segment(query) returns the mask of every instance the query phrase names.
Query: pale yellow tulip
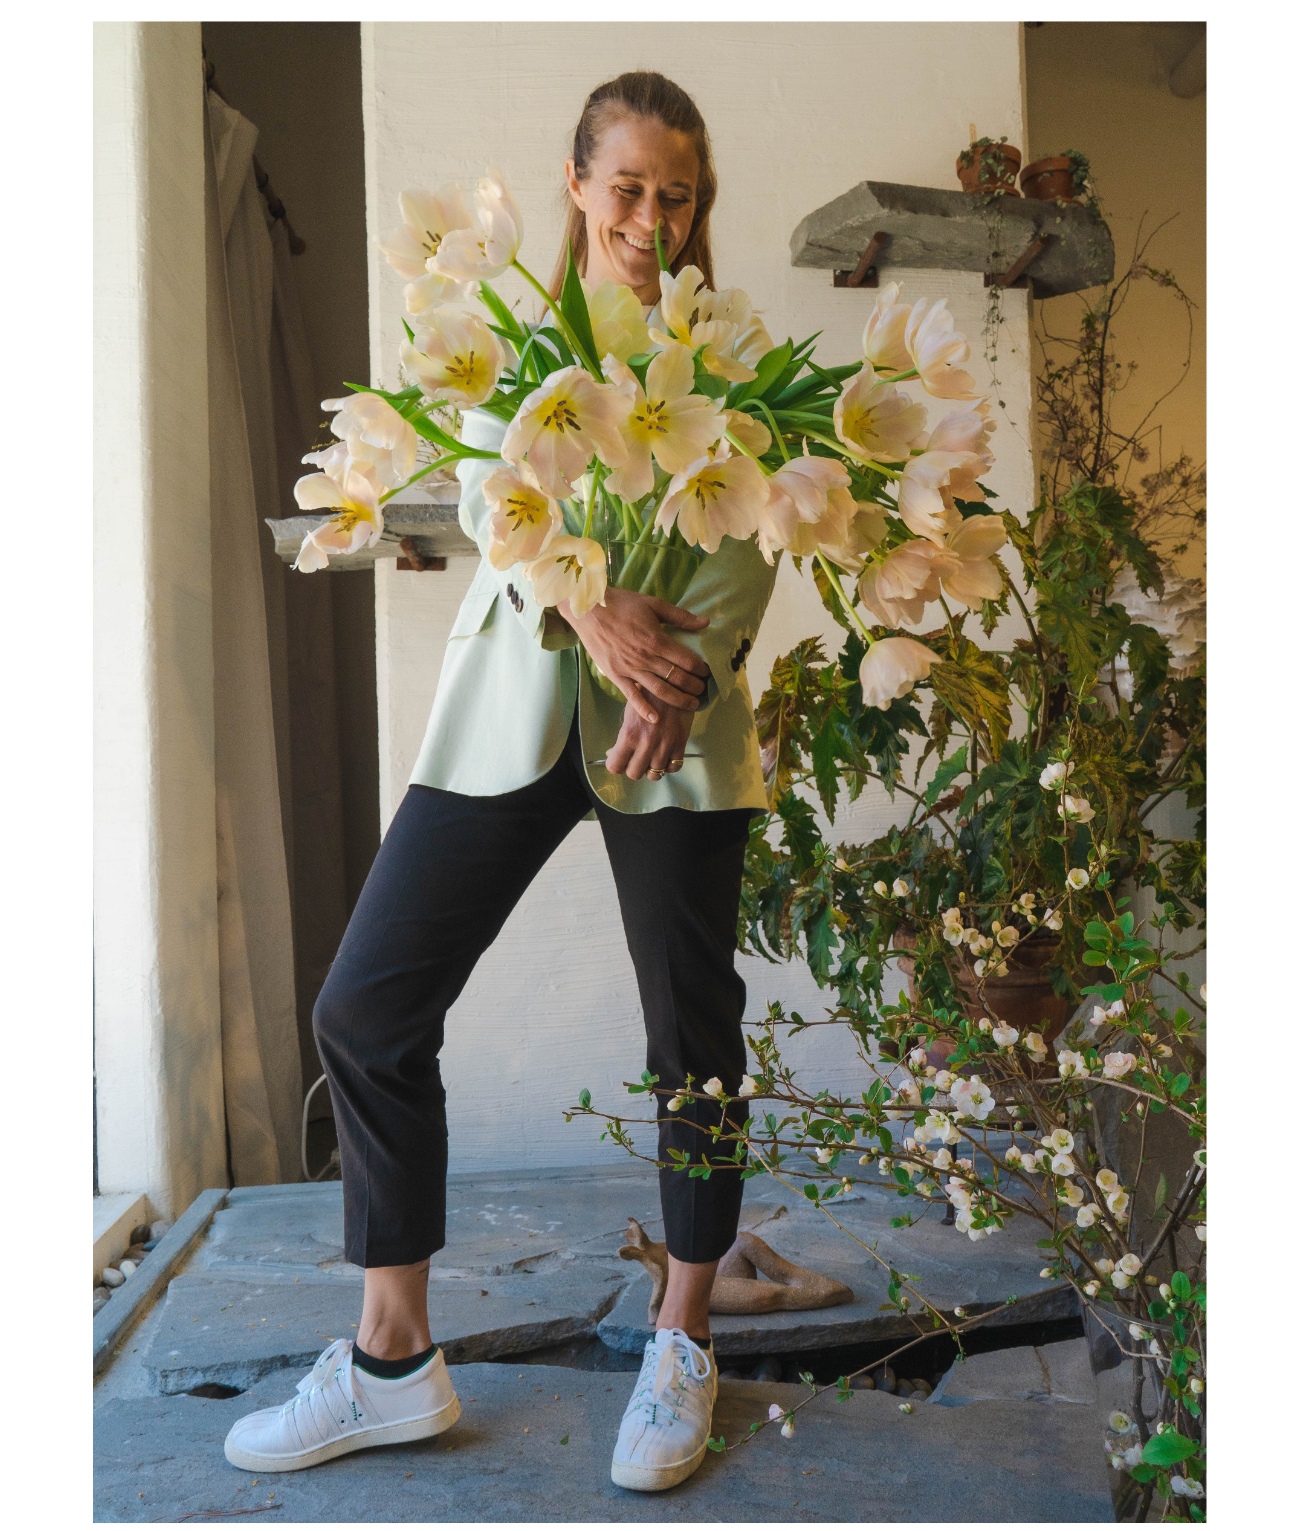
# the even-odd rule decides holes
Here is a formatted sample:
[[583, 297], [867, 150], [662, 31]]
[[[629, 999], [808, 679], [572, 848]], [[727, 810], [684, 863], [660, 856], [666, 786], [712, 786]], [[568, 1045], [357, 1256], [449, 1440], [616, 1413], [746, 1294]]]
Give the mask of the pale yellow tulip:
[[672, 337], [695, 351], [704, 346], [703, 366], [714, 375], [739, 382], [755, 379], [754, 364], [774, 347], [763, 323], [753, 315], [749, 296], [737, 288], [715, 293], [704, 287], [702, 274], [696, 266], [686, 266], [675, 276], [663, 271], [660, 276], [661, 312], [667, 334], [656, 330], [649, 331], [653, 340], [660, 344]]
[[[853, 574], [862, 570], [867, 555], [883, 541], [887, 534], [887, 516], [879, 506], [855, 501], [848, 490], [831, 490], [828, 496], [828, 513], [818, 529], [817, 550], [839, 568]], [[789, 551], [800, 554], [803, 550], [798, 541], [790, 545]]]
[[776, 551], [797, 545], [798, 552], [808, 544], [813, 552], [812, 535], [828, 513], [830, 491], [849, 491], [849, 474], [838, 458], [806, 455], [792, 459], [767, 480], [768, 494], [757, 515], [757, 544], [767, 564], [773, 565]]
[[606, 556], [602, 547], [593, 539], [564, 534], [554, 537], [537, 559], [525, 566], [525, 574], [532, 584], [536, 602], [545, 607], [555, 607], [566, 600], [574, 617], [583, 616], [596, 605], [604, 604], [606, 589]]
[[957, 524], [958, 512], [949, 486], [952, 472], [975, 462], [976, 453], [928, 451], [907, 461], [899, 485], [897, 497], [899, 513], [909, 529], [919, 536], [941, 543], [947, 531]]
[[865, 324], [862, 340], [862, 352], [864, 359], [874, 367], [888, 371], [906, 371], [912, 366], [905, 343], [905, 329], [911, 310], [911, 304], [898, 302], [901, 285], [890, 281], [879, 292], [874, 309]]
[[728, 443], [721, 440], [713, 455], [704, 456], [673, 478], [656, 516], [656, 525], [668, 533], [677, 523], [684, 540], [714, 554], [726, 534], [740, 542], [755, 533], [768, 491], [766, 478], [757, 464], [749, 458], [732, 452]]
[[515, 261], [522, 238], [523, 228], [520, 211], [500, 172], [493, 169], [478, 182], [473, 217], [468, 226], [453, 230], [442, 240], [428, 270], [459, 281], [491, 280], [503, 274]]
[[627, 454], [621, 432], [635, 400], [626, 387], [599, 383], [578, 365], [556, 371], [526, 398], [506, 431], [501, 448], [502, 458], [515, 464], [527, 460], [542, 488], [557, 499], [571, 495], [573, 486], [596, 454], [608, 468], [620, 468]]
[[978, 481], [993, 466], [995, 459], [989, 448], [989, 438], [996, 428], [996, 422], [990, 418], [990, 403], [983, 398], [973, 408], [955, 410], [944, 416], [933, 429], [925, 445], [927, 449], [972, 454], [974, 459], [951, 471], [950, 491], [955, 498], [971, 502], [984, 501], [985, 495]]
[[666, 473], [677, 474], [691, 465], [722, 436], [724, 421], [717, 402], [692, 392], [694, 375], [693, 356], [686, 346], [670, 341], [650, 362], [643, 387], [629, 368], [611, 359], [603, 365], [608, 382], [629, 392], [634, 400], [621, 432], [626, 454], [624, 463], [607, 478], [608, 490], [632, 502], [649, 493], [654, 485], [653, 458]]
[[978, 397], [979, 393], [971, 374], [961, 369], [960, 364], [970, 359], [972, 349], [963, 335], [954, 330], [953, 317], [948, 311], [946, 299], [942, 298], [933, 303], [923, 296], [913, 305], [905, 327], [905, 346], [927, 392], [935, 397], [954, 399], [970, 399]]
[[528, 464], [523, 463], [516, 467], [506, 465], [498, 469], [483, 482], [482, 493], [492, 511], [490, 522], [491, 539], [487, 551], [489, 561], [495, 568], [506, 569], [519, 562], [528, 563], [538, 557], [563, 527], [562, 511], [558, 503], [541, 488]]
[[760, 457], [770, 450], [774, 439], [767, 426], [759, 419], [743, 411], [734, 409], [724, 413], [725, 431], [732, 434], [739, 443], [755, 456]]
[[641, 303], [632, 289], [605, 279], [592, 289], [582, 281], [595, 342], [595, 352], [598, 357], [613, 356], [618, 362], [625, 363], [633, 356], [649, 351], [652, 343]]
[[303, 572], [311, 572], [327, 566], [330, 553], [351, 554], [381, 539], [384, 524], [378, 487], [360, 472], [351, 469], [341, 482], [325, 473], [303, 476], [293, 487], [298, 506], [305, 511], [334, 510], [338, 512], [330, 520], [307, 535], [293, 567]]
[[940, 662], [940, 656], [916, 640], [904, 637], [890, 637], [872, 643], [860, 664], [859, 679], [863, 703], [887, 711], [892, 701], [910, 692], [917, 681], [926, 679], [933, 665]]
[[429, 326], [416, 332], [414, 343], [401, 342], [400, 358], [416, 379], [428, 398], [472, 409], [491, 395], [507, 359], [503, 346], [483, 320], [476, 315], [442, 307], [433, 313]]
[[957, 566], [949, 573], [941, 572], [941, 583], [946, 595], [966, 605], [977, 605], [986, 600], [996, 600], [1002, 592], [1002, 575], [991, 557], [1009, 541], [1002, 515], [965, 516], [946, 536], [946, 550], [957, 559]]
[[[419, 435], [389, 402], [375, 394], [360, 392], [342, 398], [323, 400], [321, 408], [336, 412], [330, 427], [346, 446], [347, 456], [371, 478], [390, 488], [402, 486], [414, 472]], [[328, 471], [329, 463], [321, 461], [319, 465]]]
[[401, 226], [376, 240], [379, 247], [395, 271], [408, 280], [414, 280], [424, 275], [430, 268], [428, 264], [437, 254], [444, 238], [453, 231], [470, 228], [474, 221], [463, 190], [458, 184], [449, 184], [433, 194], [420, 190], [408, 190], [400, 193]]
[[429, 272], [407, 284], [403, 292], [406, 309], [415, 328], [427, 328], [437, 310], [446, 306], [462, 306], [478, 297], [479, 287], [476, 282], [462, 283], [433, 272]]
[[942, 573], [954, 574], [958, 567], [957, 558], [935, 543], [919, 539], [902, 544], [881, 560], [869, 562], [860, 575], [857, 588], [864, 605], [888, 626], [917, 625], [922, 619], [926, 606], [940, 596]]
[[837, 399], [834, 406], [834, 428], [839, 441], [860, 461], [900, 462], [909, 457], [912, 445], [924, 430], [927, 409], [888, 383], [878, 379], [872, 366], [867, 361]]

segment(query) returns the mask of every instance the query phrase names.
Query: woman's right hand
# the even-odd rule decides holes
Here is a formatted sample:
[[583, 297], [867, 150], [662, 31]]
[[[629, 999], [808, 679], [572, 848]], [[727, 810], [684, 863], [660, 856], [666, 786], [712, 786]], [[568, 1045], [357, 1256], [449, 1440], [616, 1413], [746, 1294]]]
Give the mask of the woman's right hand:
[[663, 624], [694, 632], [709, 626], [709, 620], [659, 598], [609, 586], [604, 605], [595, 606], [579, 619], [572, 616], [566, 601], [556, 609], [576, 633], [601, 672], [622, 691], [630, 705], [650, 723], [659, 721], [652, 700], [686, 711], [696, 710], [711, 672], [705, 662], [666, 634]]

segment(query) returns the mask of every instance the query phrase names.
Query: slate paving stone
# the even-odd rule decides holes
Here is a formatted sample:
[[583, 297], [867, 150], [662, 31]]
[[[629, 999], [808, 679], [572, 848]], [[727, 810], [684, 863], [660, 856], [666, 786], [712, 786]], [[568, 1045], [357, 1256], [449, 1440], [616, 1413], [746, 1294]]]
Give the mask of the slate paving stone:
[[[732, 1455], [710, 1455], [688, 1482], [661, 1495], [637, 1494], [615, 1487], [607, 1474], [617, 1425], [635, 1380], [632, 1375], [486, 1363], [452, 1369], [465, 1412], [459, 1424], [435, 1441], [359, 1453], [301, 1473], [251, 1475], [228, 1466], [221, 1452], [224, 1435], [237, 1417], [288, 1398], [299, 1372], [279, 1371], [232, 1400], [167, 1397], [110, 1401], [95, 1413], [95, 1520], [106, 1523], [168, 1521], [217, 1511], [217, 1519], [275, 1504], [283, 1511], [258, 1517], [269, 1524], [469, 1522], [978, 1522], [991, 1521], [1107, 1523], [1112, 1519], [1098, 1413], [1085, 1405], [1060, 1408], [1006, 1398], [970, 1403], [958, 1415], [921, 1403], [905, 1416], [889, 1396], [864, 1392], [843, 1404], [829, 1397], [800, 1415], [792, 1442], [769, 1428]], [[749, 1421], [766, 1418], [771, 1401], [788, 1409], [805, 1395], [796, 1385], [723, 1382], [713, 1428], [731, 1441], [746, 1437]]]
[[1065, 1404], [1096, 1405], [1097, 1391], [1086, 1340], [1081, 1338], [1037, 1347], [1023, 1347], [977, 1354], [955, 1364], [940, 1380], [929, 1401], [937, 1405], [960, 1406], [981, 1401], [1006, 1399]]
[[[244, 1389], [281, 1367], [308, 1367], [334, 1338], [355, 1336], [360, 1315], [360, 1290], [349, 1284], [283, 1279], [256, 1284], [243, 1280], [224, 1280], [204, 1274], [183, 1274], [171, 1281], [159, 1320], [138, 1359], [160, 1393], [177, 1394], [211, 1382]], [[554, 1345], [593, 1334], [598, 1320], [609, 1311], [628, 1275], [587, 1265], [534, 1276], [515, 1274], [469, 1281], [447, 1278], [429, 1283], [429, 1325], [451, 1364]]]
[[[912, 1335], [912, 1324], [900, 1314], [879, 1311], [886, 1302], [890, 1268], [915, 1276], [917, 1289], [947, 1315], [961, 1305], [971, 1314], [997, 1307], [1012, 1295], [1019, 1300], [985, 1323], [989, 1327], [1072, 1317], [1079, 1312], [1074, 1293], [1040, 1277], [1036, 1227], [1022, 1219], [1011, 1220], [1004, 1231], [974, 1244], [953, 1228], [941, 1225], [939, 1209], [932, 1209], [912, 1227], [895, 1229], [889, 1225], [900, 1204], [882, 1192], [859, 1191], [832, 1203], [833, 1215], [847, 1232], [839, 1231], [819, 1212], [803, 1205], [757, 1231], [781, 1256], [843, 1281], [856, 1294], [853, 1303], [826, 1309], [758, 1315], [712, 1315], [711, 1327], [718, 1355], [740, 1355], [821, 1348]], [[611, 1348], [640, 1352], [653, 1331], [646, 1314], [650, 1284], [643, 1278], [628, 1286], [598, 1328], [599, 1337]], [[877, 1250], [876, 1260], [850, 1236]]]

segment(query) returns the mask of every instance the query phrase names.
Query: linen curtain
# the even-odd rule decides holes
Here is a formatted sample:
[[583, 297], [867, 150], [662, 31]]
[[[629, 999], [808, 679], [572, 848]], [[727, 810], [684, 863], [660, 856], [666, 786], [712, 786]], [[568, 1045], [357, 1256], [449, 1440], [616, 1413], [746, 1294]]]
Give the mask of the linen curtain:
[[[263, 560], [262, 517], [279, 514], [280, 477], [271, 353], [287, 344], [275, 327], [276, 250], [251, 165], [257, 130], [219, 98], [207, 92], [207, 320], [214, 659], [218, 917], [223, 1071], [230, 1172], [234, 1185], [298, 1180], [302, 1089], [289, 868], [283, 804], [290, 799], [282, 569], [269, 578]], [[280, 355], [279, 371], [292, 378], [302, 367]], [[272, 675], [272, 654], [278, 656], [278, 687]]]

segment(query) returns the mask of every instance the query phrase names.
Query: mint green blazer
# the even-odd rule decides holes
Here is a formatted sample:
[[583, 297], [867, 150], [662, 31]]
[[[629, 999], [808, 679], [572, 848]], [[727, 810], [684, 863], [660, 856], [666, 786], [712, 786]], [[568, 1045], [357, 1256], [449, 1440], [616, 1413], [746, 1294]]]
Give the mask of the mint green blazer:
[[[488, 562], [489, 512], [481, 487], [497, 464], [470, 458], [459, 463], [461, 526], [482, 550], [482, 561], [452, 627], [430, 719], [410, 782], [472, 796], [493, 796], [520, 788], [544, 776], [560, 758], [577, 709], [587, 778], [601, 800], [622, 813], [649, 813], [668, 806], [703, 811], [767, 806], [745, 662], [774, 588], [776, 569], [766, 564], [754, 542], [724, 538], [716, 553], [705, 558], [678, 604], [711, 620], [698, 634], [672, 630], [672, 637], [705, 660], [712, 674], [694, 720], [683, 767], [655, 782], [612, 775], [600, 764], [618, 737], [625, 705], [595, 686], [579, 657], [574, 633], [546, 619], [519, 564], [501, 572]], [[475, 447], [498, 451], [506, 428], [501, 420], [480, 410], [464, 415], [463, 441]]]

